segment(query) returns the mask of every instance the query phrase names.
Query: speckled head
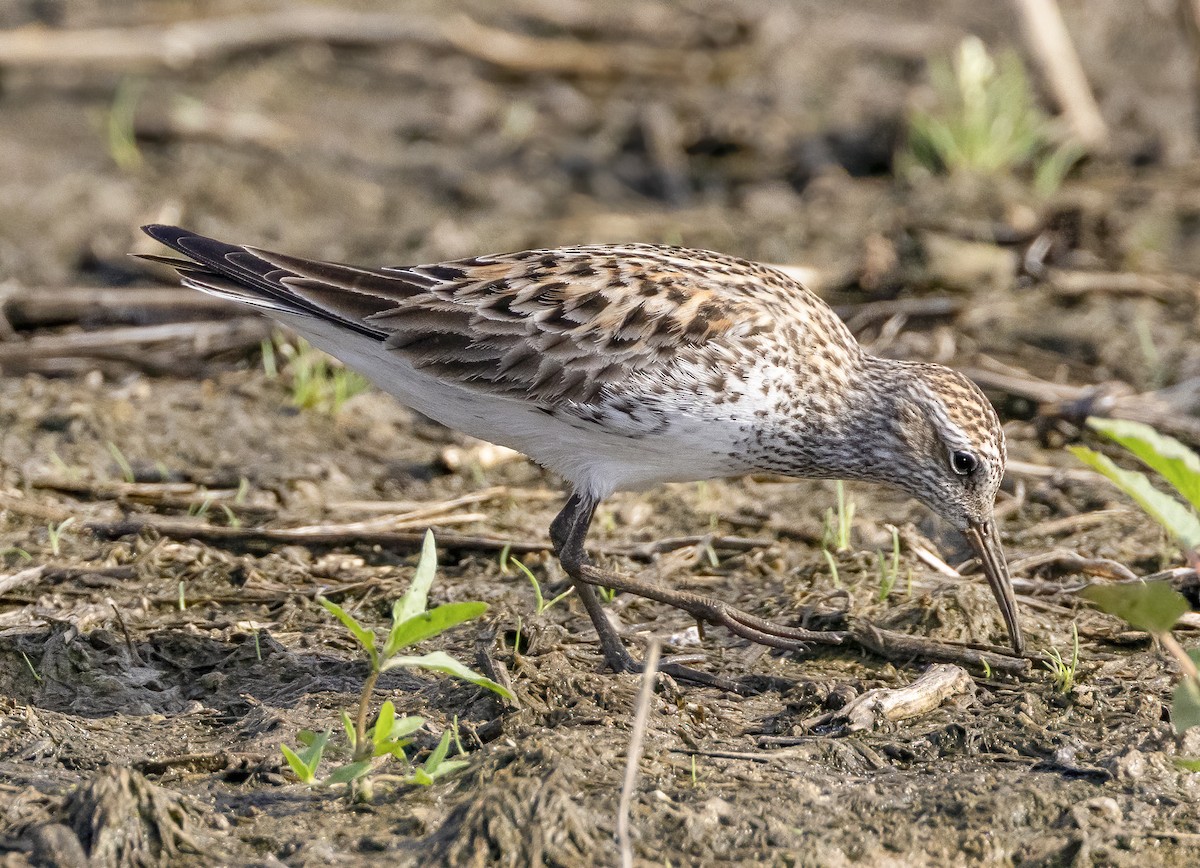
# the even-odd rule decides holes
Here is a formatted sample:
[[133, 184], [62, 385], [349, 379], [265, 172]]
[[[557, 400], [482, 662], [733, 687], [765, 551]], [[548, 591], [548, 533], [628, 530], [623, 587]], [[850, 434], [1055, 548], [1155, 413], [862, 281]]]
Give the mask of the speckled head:
[[938, 365], [886, 361], [888, 388], [893, 416], [890, 426], [899, 440], [900, 460], [895, 463], [892, 482], [922, 500], [926, 505], [964, 532], [980, 561], [1002, 613], [1015, 650], [1022, 653], [1024, 646], [1009, 572], [994, 521], [994, 501], [1003, 476], [1007, 454], [1003, 430], [994, 408], [974, 383], [960, 373]]

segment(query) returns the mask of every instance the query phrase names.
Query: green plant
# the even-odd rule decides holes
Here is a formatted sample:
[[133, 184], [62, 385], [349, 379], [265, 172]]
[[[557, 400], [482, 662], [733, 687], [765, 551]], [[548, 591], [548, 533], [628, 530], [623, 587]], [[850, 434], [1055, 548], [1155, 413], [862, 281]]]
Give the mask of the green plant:
[[1076, 145], [1055, 143], [1052, 124], [1038, 106], [1023, 64], [1015, 53], [1008, 50], [994, 59], [980, 39], [970, 35], [961, 42], [952, 62], [934, 61], [928, 66], [937, 104], [932, 109], [915, 108], [909, 113], [907, 145], [897, 161], [902, 172], [924, 171], [994, 175], [1010, 172], [1022, 166], [1033, 165], [1035, 189], [1044, 195], [1054, 191], [1083, 152]]
[[1107, 456], [1083, 446], [1068, 447], [1075, 456], [1106, 477], [1137, 502], [1142, 509], [1172, 535], [1182, 547], [1190, 563], [1200, 562], [1200, 519], [1196, 512], [1200, 507], [1200, 456], [1179, 441], [1158, 432], [1150, 426], [1135, 422], [1092, 417], [1087, 420], [1087, 426], [1119, 444], [1158, 474], [1185, 499], [1188, 505], [1155, 487], [1143, 472], [1121, 469]]
[[508, 562], [514, 564], [526, 577], [532, 586], [535, 594], [535, 610], [537, 615], [541, 615], [566, 597], [574, 590], [574, 586], [569, 587], [559, 595], [547, 602], [544, 599], [540, 583], [529, 568], [516, 558], [509, 556]]
[[60, 555], [60, 546], [62, 533], [68, 526], [74, 522], [74, 517], [71, 516], [58, 523], [53, 522], [49, 522], [47, 526], [48, 538], [52, 553], [56, 557]]
[[122, 477], [126, 483], [132, 483], [136, 482], [136, 477], [131, 465], [119, 448], [111, 441], [106, 441], [106, 445], [109, 452], [120, 468]]
[[835, 484], [837, 501], [836, 514], [833, 507], [828, 508], [825, 515], [822, 545], [823, 549], [841, 553], [850, 549], [850, 536], [855, 509], [854, 501], [848, 501], [845, 494], [844, 483], [839, 479]]
[[898, 579], [900, 564], [900, 545], [899, 532], [897, 528], [891, 526], [892, 542], [892, 550], [890, 563], [886, 562], [884, 554], [881, 550], [878, 554], [880, 581], [878, 597], [879, 602], [886, 602]]
[[1200, 649], [1185, 650], [1171, 632], [1179, 617], [1190, 609], [1187, 600], [1166, 581], [1130, 582], [1106, 585], [1092, 585], [1079, 592], [1103, 611], [1123, 619], [1135, 628], [1150, 633], [1176, 662], [1183, 674], [1174, 691], [1171, 712], [1171, 721], [1176, 732], [1181, 734], [1192, 726], [1200, 726], [1200, 671], [1196, 668], [1200, 661]]
[[[363, 377], [302, 339], [296, 337], [294, 344], [280, 339], [277, 347], [278, 353], [286, 359], [284, 370], [290, 378], [291, 400], [294, 407], [336, 415], [347, 400], [369, 388], [369, 382]], [[264, 369], [270, 379], [276, 364], [275, 353], [264, 353]]]
[[843, 587], [840, 579], [837, 561], [827, 548], [822, 548], [822, 553], [826, 561], [830, 571], [830, 575], [834, 586], [838, 588]]
[[[381, 646], [376, 634], [335, 603], [319, 595], [317, 601], [343, 624], [368, 658], [369, 670], [361, 691], [356, 716], [341, 713], [343, 727], [350, 750], [349, 761], [335, 768], [320, 784], [349, 784], [357, 798], [370, 799], [371, 789], [370, 772], [390, 757], [408, 763], [404, 749], [412, 742], [408, 737], [425, 723], [423, 718], [413, 716], [396, 718], [394, 705], [388, 700], [381, 707], [373, 727], [367, 727], [372, 692], [379, 675], [396, 667], [419, 668], [448, 674], [493, 691], [510, 700], [513, 695], [501, 685], [477, 673], [442, 650], [416, 656], [401, 654], [404, 649], [477, 617], [488, 608], [484, 602], [447, 603], [428, 610], [428, 592], [436, 572], [436, 548], [432, 532], [427, 532], [412, 583], [406, 592], [393, 604], [391, 626]], [[302, 783], [318, 783], [317, 770], [329, 739], [309, 734], [300, 739], [307, 747], [298, 752], [283, 747], [284, 757]], [[399, 780], [424, 785], [460, 766], [459, 761], [445, 761], [451, 735], [448, 730], [424, 764]]]
[[1078, 670], [1079, 656], [1079, 641], [1077, 625], [1073, 622], [1072, 627], [1073, 649], [1070, 664], [1065, 661], [1056, 647], [1052, 647], [1044, 653], [1046, 658], [1042, 661], [1044, 666], [1052, 675], [1058, 692], [1064, 694], [1070, 693], [1074, 686]]
[[106, 118], [106, 130], [109, 155], [120, 169], [131, 171], [140, 167], [142, 163], [142, 155], [138, 147], [135, 128], [136, 110], [145, 87], [145, 82], [139, 79], [124, 78], [118, 85]]

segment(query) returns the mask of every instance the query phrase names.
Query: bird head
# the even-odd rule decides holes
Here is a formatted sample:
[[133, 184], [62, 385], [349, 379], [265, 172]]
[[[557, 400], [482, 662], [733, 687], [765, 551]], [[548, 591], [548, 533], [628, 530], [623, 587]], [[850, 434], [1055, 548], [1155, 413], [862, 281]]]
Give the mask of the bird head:
[[912, 494], [964, 533], [981, 564], [1002, 613], [1015, 651], [1022, 654], [1024, 647], [1011, 580], [994, 519], [994, 501], [1004, 473], [1006, 454], [1004, 433], [994, 408], [976, 385], [960, 373], [938, 365], [888, 361], [891, 400], [887, 423], [898, 455], [890, 463], [889, 482]]

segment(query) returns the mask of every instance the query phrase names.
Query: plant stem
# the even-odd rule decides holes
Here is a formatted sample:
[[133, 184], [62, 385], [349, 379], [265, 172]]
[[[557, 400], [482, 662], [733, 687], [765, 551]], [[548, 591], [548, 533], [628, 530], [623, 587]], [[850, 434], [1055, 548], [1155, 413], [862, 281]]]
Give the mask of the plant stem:
[[373, 670], [365, 680], [362, 690], [356, 722], [356, 741], [354, 755], [354, 762], [370, 757], [373, 753], [373, 744], [369, 744], [366, 735], [366, 724], [370, 701], [374, 686], [380, 674], [378, 670]]
[[1185, 677], [1200, 683], [1200, 672], [1191, 658], [1169, 631], [1158, 634], [1158, 638], [1165, 650], [1169, 652], [1183, 671]]

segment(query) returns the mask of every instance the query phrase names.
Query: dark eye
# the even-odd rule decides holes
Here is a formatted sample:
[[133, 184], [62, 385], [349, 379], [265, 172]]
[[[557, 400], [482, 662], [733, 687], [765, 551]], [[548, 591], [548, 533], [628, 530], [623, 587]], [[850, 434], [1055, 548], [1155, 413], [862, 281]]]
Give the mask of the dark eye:
[[950, 456], [952, 469], [957, 475], [966, 476], [975, 471], [978, 465], [978, 459], [972, 453], [965, 451], [953, 451]]

